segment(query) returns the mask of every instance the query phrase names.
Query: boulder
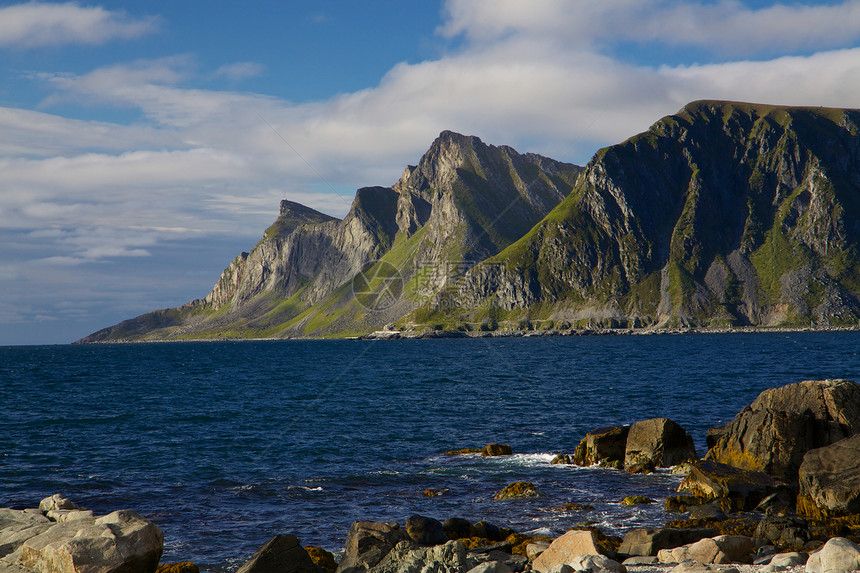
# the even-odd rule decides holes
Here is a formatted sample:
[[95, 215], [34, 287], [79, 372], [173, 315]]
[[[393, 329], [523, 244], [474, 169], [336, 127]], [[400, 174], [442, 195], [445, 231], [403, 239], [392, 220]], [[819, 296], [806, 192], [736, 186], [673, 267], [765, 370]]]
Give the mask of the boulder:
[[860, 570], [860, 548], [853, 542], [845, 538], [837, 537], [831, 539], [818, 551], [811, 554], [806, 564], [806, 572], [811, 573], [845, 573], [852, 571]]
[[408, 534], [395, 523], [390, 524], [365, 521], [359, 521], [352, 524], [344, 545], [344, 554], [337, 568], [338, 573], [369, 570], [376, 565], [400, 542], [409, 539]]
[[405, 527], [407, 533], [414, 543], [424, 546], [432, 546], [446, 543], [449, 539], [444, 530], [443, 524], [435, 519], [413, 514], [407, 521]]
[[58, 493], [42, 500], [39, 505], [39, 510], [45, 513], [55, 510], [69, 510], [80, 509], [77, 505], [62, 494]]
[[624, 537], [621, 545], [618, 550], [619, 554], [630, 555], [656, 556], [661, 549], [671, 549], [696, 542], [702, 539], [714, 537], [718, 534], [717, 530], [710, 528], [694, 528], [686, 529], [666, 527], [662, 528], [641, 528], [629, 530]]
[[705, 460], [700, 460], [690, 465], [690, 472], [678, 487], [678, 491], [689, 493], [699, 498], [710, 499], [729, 498], [735, 510], [751, 509], [755, 507], [764, 499], [778, 490], [781, 484], [767, 474], [757, 471], [740, 469], [726, 464]]
[[470, 525], [470, 537], [474, 537], [488, 539], [495, 542], [502, 541], [506, 538], [508, 533], [504, 531], [496, 525], [488, 523], [484, 521], [479, 521], [474, 524]]
[[304, 548], [315, 565], [324, 571], [332, 572], [337, 568], [337, 564], [332, 553], [322, 548], [314, 546], [305, 546]]
[[513, 570], [502, 562], [496, 561], [486, 561], [488, 562], [483, 562], [477, 565], [468, 571], [468, 573], [513, 573]]
[[458, 541], [450, 541], [444, 544], [431, 547], [419, 547], [408, 541], [400, 541], [373, 569], [373, 573], [417, 573], [421, 572], [434, 573], [459, 573], [470, 570], [476, 564], [470, 564], [467, 558], [465, 547]]
[[487, 457], [503, 456], [512, 455], [512, 450], [511, 446], [504, 444], [497, 444], [489, 444], [482, 449], [481, 454], [482, 456]]
[[528, 543], [526, 547], [526, 555], [529, 559], [533, 560], [550, 546], [551, 542], [543, 540], [539, 540]]
[[568, 454], [558, 454], [550, 461], [551, 465], [568, 465], [573, 463], [572, 457]]
[[91, 519], [95, 517], [93, 512], [89, 510], [67, 510], [50, 510], [46, 512], [46, 516], [49, 520], [57, 522], [63, 522], [81, 519]]
[[570, 561], [564, 564], [568, 565], [575, 571], [594, 573], [604, 572], [617, 573], [628, 573], [625, 566], [603, 555], [588, 555], [576, 555]]
[[634, 495], [632, 496], [628, 496], [622, 499], [620, 503], [626, 506], [651, 504], [655, 501], [643, 495]]
[[599, 555], [603, 553], [596, 539], [594, 532], [587, 530], [571, 530], [554, 540], [533, 562], [533, 569], [542, 573], [547, 573], [554, 567], [561, 564], [569, 564], [574, 557], [580, 555]]
[[535, 486], [530, 482], [525, 482], [523, 481], [510, 484], [504, 488], [494, 496], [494, 500], [500, 500], [512, 498], [537, 497], [539, 494]]
[[805, 564], [808, 559], [808, 554], [801, 552], [791, 552], [774, 555], [766, 566], [761, 569], [761, 573], [775, 573]]
[[247, 562], [240, 567], [236, 573], [316, 573], [316, 567], [313, 561], [294, 535], [276, 535], [261, 546]]
[[574, 463], [581, 466], [586, 466], [598, 464], [607, 465], [620, 468], [624, 461], [627, 437], [629, 428], [620, 426], [612, 426], [595, 429], [591, 431], [581, 440], [574, 453]]
[[21, 547], [20, 564], [43, 573], [154, 573], [163, 550], [163, 533], [154, 525], [131, 510], [121, 510], [95, 519], [80, 519], [55, 524], [44, 532], [25, 541]]
[[460, 518], [449, 518], [444, 521], [442, 525], [444, 534], [450, 539], [459, 539], [472, 537], [471, 532], [472, 525], [468, 520]]
[[779, 548], [785, 548], [789, 547], [796, 548], [802, 547], [808, 542], [810, 537], [806, 522], [804, 520], [783, 516], [768, 516], [759, 522], [755, 530], [755, 537], [766, 540], [771, 544]]
[[755, 544], [753, 539], [745, 536], [721, 535], [715, 537], [702, 539], [694, 543], [671, 549], [666, 549], [658, 551], [658, 557], [661, 562], [668, 563], [679, 563], [686, 560], [692, 560], [700, 563], [711, 564], [746, 563], [752, 563], [754, 558]]
[[805, 381], [762, 392], [751, 405], [743, 409], [726, 427], [726, 431], [709, 451], [705, 458], [737, 467], [766, 473], [790, 484], [795, 484], [804, 455], [810, 450], [826, 446], [857, 433], [860, 429], [860, 386], [848, 380], [825, 380], [821, 381]]
[[696, 453], [692, 438], [681, 426], [666, 418], [655, 418], [634, 423], [630, 428], [627, 438], [624, 459], [624, 466], [628, 471], [638, 466], [671, 467], [683, 462], [697, 459]]
[[716, 565], [700, 563], [695, 561], [690, 560], [680, 563], [673, 568], [672, 568], [669, 573], [739, 573], [739, 568], [723, 565]]
[[811, 518], [821, 519], [827, 517], [860, 513], [860, 433], [825, 447], [811, 450], [805, 454], [798, 473], [800, 493], [798, 511]]

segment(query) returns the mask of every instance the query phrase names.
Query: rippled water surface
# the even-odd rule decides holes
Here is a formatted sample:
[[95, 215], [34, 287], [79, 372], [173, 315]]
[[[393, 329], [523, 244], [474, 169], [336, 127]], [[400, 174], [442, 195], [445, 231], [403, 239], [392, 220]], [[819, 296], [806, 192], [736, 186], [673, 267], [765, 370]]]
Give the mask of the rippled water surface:
[[[635, 477], [619, 471], [551, 465], [553, 454], [570, 453], [587, 430], [665, 415], [689, 429], [703, 454], [705, 429], [728, 421], [763, 389], [806, 379], [843, 377], [860, 381], [858, 333], [823, 333], [395, 341], [300, 341], [32, 347], [0, 347], [0, 507], [33, 507], [43, 497], [59, 491], [98, 513], [129, 507], [154, 520], [165, 532], [164, 562], [191, 559], [209, 570], [233, 570], [272, 534], [295, 533], [303, 543], [340, 550], [352, 520], [405, 521], [411, 514], [484, 520], [523, 531], [556, 534], [588, 520], [613, 531], [663, 520], [661, 504], [628, 508], [617, 503], [628, 494], [666, 498], [680, 479], [667, 473]], [[529, 500], [493, 501], [492, 496], [508, 483], [525, 479], [534, 482], [543, 495]], [[444, 450], [481, 446], [494, 441], [511, 444], [513, 457], [447, 456]], [[592, 512], [552, 509], [569, 502], [593, 505]], [[421, 495], [428, 488], [444, 491], [438, 498]]]

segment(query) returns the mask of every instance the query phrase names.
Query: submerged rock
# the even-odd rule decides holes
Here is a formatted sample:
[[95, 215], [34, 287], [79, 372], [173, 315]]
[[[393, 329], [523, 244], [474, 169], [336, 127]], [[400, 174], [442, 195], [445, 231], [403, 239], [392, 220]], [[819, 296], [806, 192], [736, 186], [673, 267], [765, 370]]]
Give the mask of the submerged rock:
[[495, 443], [486, 445], [481, 452], [481, 456], [488, 457], [505, 456], [512, 455], [512, 449], [510, 445], [504, 444], [496, 444]]
[[530, 482], [521, 481], [510, 484], [494, 496], [494, 500], [501, 500], [513, 498], [535, 497], [540, 496], [535, 486]]

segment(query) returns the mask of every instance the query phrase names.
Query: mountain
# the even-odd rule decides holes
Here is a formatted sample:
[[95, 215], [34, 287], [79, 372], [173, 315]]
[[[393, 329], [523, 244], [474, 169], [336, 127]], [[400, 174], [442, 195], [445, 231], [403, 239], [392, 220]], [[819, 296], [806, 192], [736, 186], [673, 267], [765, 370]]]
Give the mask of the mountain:
[[700, 100], [657, 122], [647, 131], [597, 153], [585, 168], [486, 144], [477, 138], [444, 131], [415, 166], [409, 166], [394, 186], [360, 188], [348, 214], [342, 221], [289, 201], [282, 202], [280, 216], [251, 251], [237, 256], [206, 297], [176, 308], [152, 312], [92, 334], [81, 341], [355, 336], [386, 328], [412, 332], [474, 330], [506, 332], [526, 329], [779, 326], [857, 325], [860, 320], [860, 146], [858, 110], [773, 106]]
[[440, 134], [416, 166], [408, 166], [394, 186], [359, 188], [348, 215], [342, 221], [290, 201], [282, 201], [279, 217], [250, 252], [236, 256], [207, 296], [173, 309], [155, 311], [93, 333], [79, 342], [166, 340], [235, 337], [245, 338], [347, 336], [376, 330], [406, 314], [477, 263], [500, 252], [528, 232], [569, 194], [582, 168], [532, 154], [519, 154], [510, 147], [485, 145], [480, 139], [447, 131]]
[[860, 231], [860, 110], [794, 108], [701, 100], [687, 105], [675, 115], [661, 119], [646, 132], [596, 153], [565, 200], [523, 237], [466, 274], [456, 290], [439, 294], [402, 322], [412, 328], [470, 323], [492, 330], [500, 323], [526, 328], [682, 326], [715, 327], [755, 325], [760, 326], [856, 325], [860, 316], [860, 267], [857, 260]]

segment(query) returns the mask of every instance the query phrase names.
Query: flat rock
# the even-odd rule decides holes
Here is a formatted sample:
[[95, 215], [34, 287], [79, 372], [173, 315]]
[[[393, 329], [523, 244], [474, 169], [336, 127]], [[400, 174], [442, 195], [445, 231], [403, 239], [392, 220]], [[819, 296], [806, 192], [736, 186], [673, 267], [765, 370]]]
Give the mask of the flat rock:
[[838, 537], [830, 539], [819, 551], [810, 554], [805, 570], [809, 573], [845, 573], [852, 571], [860, 570], [860, 547], [848, 539]]
[[316, 567], [311, 558], [294, 535], [276, 535], [261, 546], [248, 561], [239, 568], [237, 573], [316, 573]]
[[5, 557], [20, 549], [25, 541], [46, 531], [54, 524], [38, 510], [14, 510], [0, 507], [0, 557]]
[[95, 519], [81, 519], [55, 524], [44, 532], [25, 541], [21, 548], [20, 564], [41, 573], [154, 573], [163, 549], [163, 534], [156, 526], [131, 510], [121, 510]]
[[533, 569], [542, 573], [547, 573], [555, 566], [561, 564], [570, 564], [574, 557], [580, 555], [600, 555], [602, 552], [592, 531], [584, 530], [572, 530], [554, 540], [547, 549], [540, 554], [533, 562]]

